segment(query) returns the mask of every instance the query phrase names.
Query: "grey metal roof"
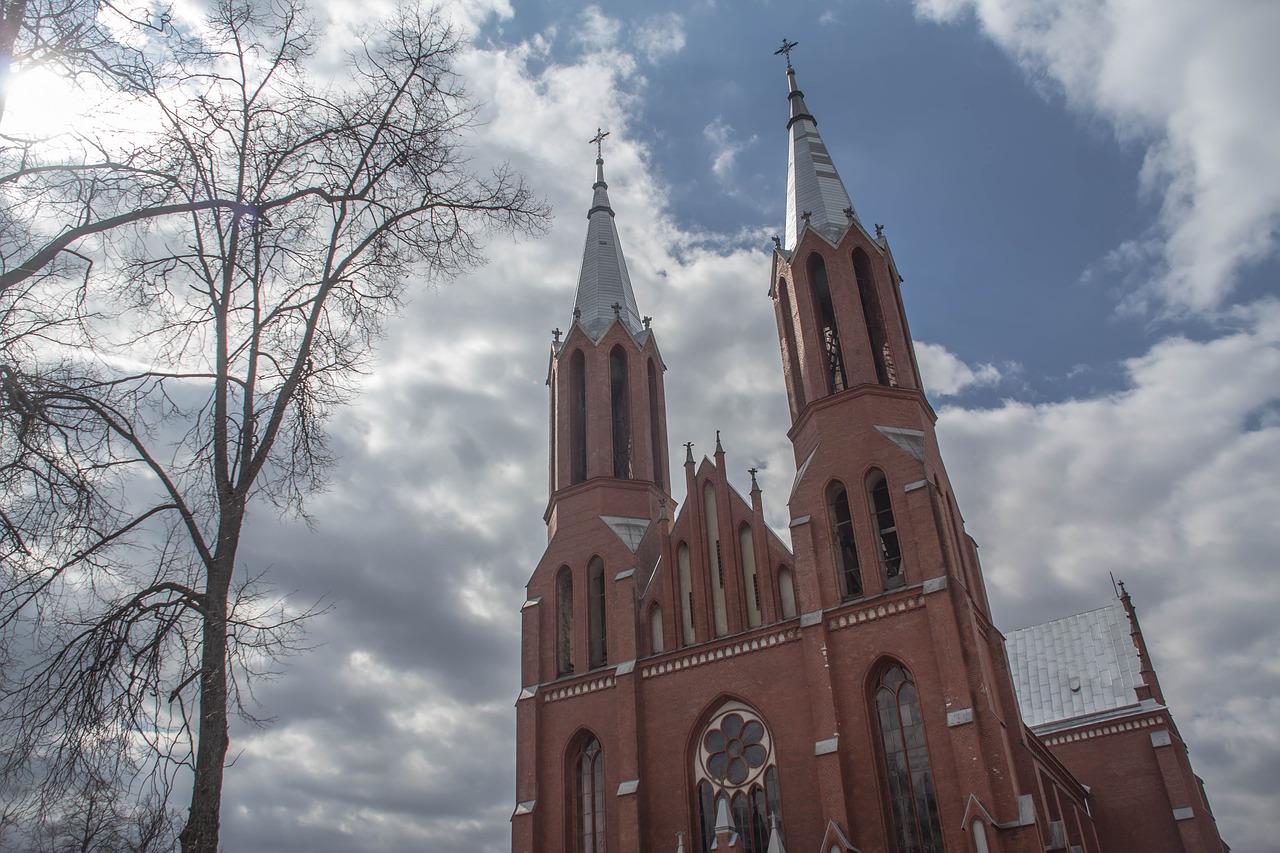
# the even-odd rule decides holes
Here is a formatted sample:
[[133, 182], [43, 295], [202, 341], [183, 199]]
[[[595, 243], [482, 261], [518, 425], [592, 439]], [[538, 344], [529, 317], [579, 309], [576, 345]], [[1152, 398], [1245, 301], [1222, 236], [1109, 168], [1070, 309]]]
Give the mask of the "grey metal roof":
[[1139, 704], [1135, 687], [1142, 683], [1138, 653], [1130, 635], [1131, 625], [1120, 601], [1116, 600], [1106, 607], [1006, 633], [1006, 649], [1024, 722], [1033, 729], [1076, 717], [1087, 716]]
[[[597, 157], [593, 204], [588, 214], [589, 223], [574, 308], [581, 313], [577, 321], [594, 340], [598, 340], [619, 315], [633, 336], [641, 336], [643, 328], [618, 235], [603, 173], [603, 160]], [[614, 304], [620, 305], [620, 310], [615, 313]]]
[[850, 214], [856, 219], [850, 199], [827, 149], [818, 133], [816, 121], [808, 111], [797, 85], [794, 68], [788, 67], [790, 115], [788, 127], [790, 137], [788, 174], [785, 249], [794, 249], [804, 225], [804, 214], [808, 214], [808, 225], [834, 241], [844, 234], [850, 223]]

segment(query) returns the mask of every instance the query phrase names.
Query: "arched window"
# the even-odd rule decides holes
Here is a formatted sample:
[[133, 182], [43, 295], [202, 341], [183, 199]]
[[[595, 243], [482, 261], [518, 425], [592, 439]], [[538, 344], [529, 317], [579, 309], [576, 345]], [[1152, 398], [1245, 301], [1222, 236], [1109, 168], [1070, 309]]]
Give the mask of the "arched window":
[[980, 819], [975, 819], [971, 824], [974, 846], [976, 853], [989, 853], [989, 846], [984, 822]]
[[905, 578], [903, 572], [900, 546], [886, 478], [882, 472], [874, 471], [868, 478], [868, 487], [873, 515], [878, 548], [878, 552], [885, 589], [891, 589], [905, 585]]
[[744, 523], [739, 530], [739, 542], [742, 559], [742, 569], [744, 590], [747, 608], [748, 627], [753, 628], [761, 625], [760, 598], [752, 532], [750, 526]]
[[586, 396], [585, 357], [581, 349], [574, 352], [570, 359], [569, 442], [570, 468], [570, 483], [574, 484], [582, 482], [586, 479], [587, 465], [586, 435]]
[[556, 582], [556, 645], [557, 675], [565, 675], [573, 672], [573, 605], [572, 572], [568, 566], [562, 566], [557, 575]]
[[928, 752], [916, 688], [911, 674], [897, 664], [887, 667], [876, 683], [875, 702], [888, 797], [891, 805], [897, 853], [940, 853], [944, 850]]
[[844, 485], [839, 481], [834, 481], [827, 487], [827, 499], [837, 570], [842, 594], [846, 599], [864, 594], [862, 584], [848, 496]]
[[775, 759], [770, 732], [760, 716], [741, 702], [729, 701], [716, 712], [703, 730], [697, 745], [694, 761], [694, 780], [697, 793], [703, 853], [708, 853], [714, 840], [716, 797], [728, 797], [736, 829], [742, 840], [744, 853], [765, 853], [768, 844], [770, 815], [776, 814], [782, 827], [781, 803]]
[[795, 322], [790, 294], [790, 285], [784, 278], [780, 278], [777, 285], [783, 329], [783, 347], [784, 369], [790, 378], [796, 404], [798, 410], [803, 409], [805, 405], [805, 396], [796, 339]]
[[859, 248], [854, 251], [852, 260], [860, 298], [867, 334], [879, 384], [884, 385], [896, 385], [895, 378], [891, 376], [892, 357], [887, 342], [883, 314], [870, 261], [865, 252]]
[[847, 386], [847, 379], [837, 323], [824, 262], [821, 256], [815, 253], [810, 258], [808, 265], [809, 277], [813, 296], [815, 317], [825, 355], [827, 380], [829, 394], [844, 390]]
[[604, 564], [600, 557], [593, 557], [588, 566], [588, 615], [590, 642], [590, 668], [603, 667], [607, 662], [607, 655]]
[[777, 575], [779, 591], [779, 596], [782, 618], [794, 618], [797, 614], [794, 585], [791, 570], [785, 566], [780, 566]]
[[659, 409], [659, 400], [657, 371], [653, 357], [649, 358], [647, 364], [651, 450], [653, 470], [653, 480], [660, 488], [665, 489], [666, 485], [666, 465], [663, 450], [660, 426], [661, 420]]
[[677, 555], [679, 578], [679, 589], [683, 645], [689, 645], [695, 642], [693, 599], [689, 546], [684, 542], [680, 542], [677, 551]]
[[704, 515], [706, 526], [706, 537], [708, 552], [708, 565], [711, 573], [714, 619], [714, 632], [717, 637], [725, 635], [728, 631], [724, 585], [724, 570], [717, 512], [715, 492], [713, 483], [709, 482], [704, 485], [703, 495], [704, 501]]
[[650, 608], [649, 618], [650, 628], [651, 654], [659, 654], [664, 651], [664, 639], [663, 632], [662, 613], [660, 605], [655, 601]]
[[627, 379], [627, 369], [626, 354], [621, 346], [615, 346], [610, 354], [610, 392], [612, 427], [613, 461], [613, 476], [617, 478], [632, 478], [631, 458], [631, 436]]
[[593, 737], [588, 737], [574, 755], [573, 764], [574, 793], [573, 798], [572, 840], [574, 853], [606, 853], [603, 757], [599, 741]]

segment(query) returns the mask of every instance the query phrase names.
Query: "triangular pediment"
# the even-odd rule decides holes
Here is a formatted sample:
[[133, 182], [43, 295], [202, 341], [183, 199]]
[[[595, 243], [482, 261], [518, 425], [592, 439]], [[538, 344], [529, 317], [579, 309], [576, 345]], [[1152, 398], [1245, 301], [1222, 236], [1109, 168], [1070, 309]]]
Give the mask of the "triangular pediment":
[[650, 520], [646, 518], [634, 518], [611, 516], [600, 516], [601, 520], [619, 537], [632, 553], [636, 552], [650, 524]]

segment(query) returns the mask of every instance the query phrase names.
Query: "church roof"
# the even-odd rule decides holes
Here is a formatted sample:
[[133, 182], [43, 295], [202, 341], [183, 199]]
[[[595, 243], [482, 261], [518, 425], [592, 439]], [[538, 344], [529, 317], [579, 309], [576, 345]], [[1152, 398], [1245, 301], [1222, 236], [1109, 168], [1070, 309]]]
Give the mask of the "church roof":
[[787, 74], [789, 90], [790, 117], [788, 122], [789, 152], [785, 237], [784, 247], [793, 251], [805, 226], [806, 213], [808, 227], [815, 229], [834, 242], [845, 233], [852, 219], [857, 219], [849, 196], [837, 172], [831, 157], [818, 132], [816, 120], [808, 110], [796, 81], [795, 70], [788, 63]]
[[1023, 720], [1032, 730], [1051, 726], [1072, 719], [1139, 705], [1135, 687], [1142, 683], [1140, 659], [1131, 635], [1132, 626], [1119, 599], [1106, 607], [1006, 633], [1006, 648]]
[[598, 340], [618, 316], [634, 337], [641, 337], [643, 328], [615, 224], [603, 172], [603, 158], [596, 159], [596, 177], [593, 202], [588, 215], [588, 228], [575, 303], [575, 314], [579, 323], [593, 340]]

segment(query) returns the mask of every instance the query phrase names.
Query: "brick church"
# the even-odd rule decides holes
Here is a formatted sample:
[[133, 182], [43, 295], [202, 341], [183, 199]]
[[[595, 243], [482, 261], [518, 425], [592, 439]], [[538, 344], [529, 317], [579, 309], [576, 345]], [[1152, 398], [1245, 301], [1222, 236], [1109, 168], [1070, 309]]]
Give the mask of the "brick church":
[[684, 504], [673, 504], [659, 335], [637, 308], [599, 155], [572, 325], [553, 345], [550, 361], [550, 489], [547, 549], [528, 582], [523, 610], [522, 689], [517, 704], [517, 804], [512, 819], [513, 851], [608, 853], [841, 853], [1225, 851], [1201, 785], [1164, 699], [1128, 594], [1097, 610], [1004, 635], [993, 625], [975, 543], [966, 533], [937, 444], [899, 291], [901, 279], [886, 237], [867, 230], [852, 204], [787, 61], [789, 150], [785, 237], [775, 240], [771, 271], [749, 293], [769, 293], [777, 323], [797, 474], [788, 497], [790, 547], [764, 522], [763, 496], [753, 473], [747, 497], [729, 485], [718, 433], [713, 458], [683, 456]]

